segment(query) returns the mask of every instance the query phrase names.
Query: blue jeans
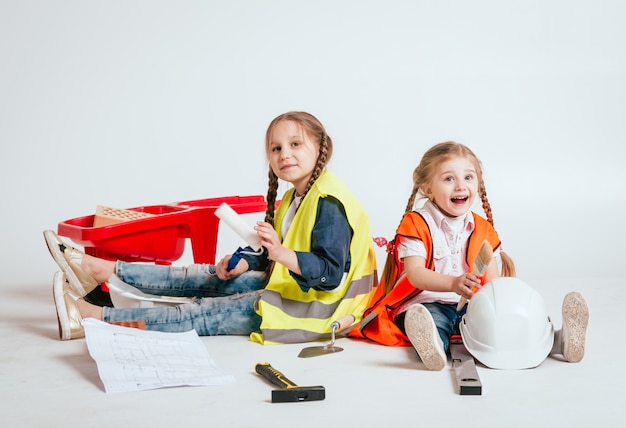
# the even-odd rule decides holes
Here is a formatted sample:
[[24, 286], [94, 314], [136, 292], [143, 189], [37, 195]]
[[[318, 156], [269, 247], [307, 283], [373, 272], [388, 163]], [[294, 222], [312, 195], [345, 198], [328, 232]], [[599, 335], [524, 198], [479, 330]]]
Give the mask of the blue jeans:
[[123, 281], [135, 287], [144, 293], [162, 296], [187, 297], [197, 298], [192, 302], [179, 305], [141, 308], [103, 308], [103, 321], [145, 321], [147, 329], [166, 332], [182, 332], [194, 329], [200, 336], [225, 335], [246, 335], [260, 331], [261, 317], [254, 311], [255, 303], [259, 297], [266, 278], [265, 272], [249, 271], [232, 280], [223, 281], [215, 273], [214, 266], [195, 264], [185, 267], [128, 263], [118, 261], [116, 265], [117, 276]]
[[423, 304], [428, 310], [432, 316], [444, 346], [444, 351], [448, 351], [451, 335], [459, 333], [458, 325], [467, 308], [466, 304], [461, 311], [457, 312], [456, 308], [456, 304], [444, 304], [435, 302], [433, 303], [425, 303]]

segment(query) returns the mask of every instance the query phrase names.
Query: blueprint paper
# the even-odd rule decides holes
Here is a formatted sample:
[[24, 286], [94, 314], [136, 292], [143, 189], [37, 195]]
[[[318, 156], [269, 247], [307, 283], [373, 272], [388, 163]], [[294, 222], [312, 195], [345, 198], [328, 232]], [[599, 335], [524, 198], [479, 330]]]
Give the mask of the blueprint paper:
[[107, 393], [144, 390], [180, 386], [197, 386], [222, 385], [235, 383], [234, 377], [216, 366], [195, 330], [182, 333], [165, 333], [113, 325], [95, 319], [89, 318], [83, 321], [87, 345], [91, 356], [97, 362], [98, 372]]

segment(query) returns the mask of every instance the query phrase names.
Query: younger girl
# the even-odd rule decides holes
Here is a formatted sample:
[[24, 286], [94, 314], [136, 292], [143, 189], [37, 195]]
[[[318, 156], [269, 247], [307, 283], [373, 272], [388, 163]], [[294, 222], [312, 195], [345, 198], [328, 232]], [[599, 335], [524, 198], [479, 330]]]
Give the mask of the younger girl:
[[[324, 169], [332, 156], [333, 144], [322, 125], [313, 115], [303, 112], [289, 112], [275, 118], [268, 127], [265, 140], [266, 153], [269, 161], [269, 184], [265, 222], [257, 222], [255, 229], [264, 248], [263, 254], [236, 253], [241, 258], [233, 269], [228, 270], [229, 254], [215, 266], [194, 264], [187, 267], [177, 267], [108, 261], [89, 256], [61, 241], [53, 231], [45, 231], [44, 235], [51, 254], [64, 273], [65, 281], [56, 281], [53, 288], [61, 340], [83, 337], [82, 318], [91, 317], [105, 321], [145, 321], [147, 329], [171, 332], [181, 332], [194, 329], [201, 335], [251, 335], [252, 340], [262, 343], [289, 343], [310, 341], [326, 337], [331, 330], [330, 323], [349, 314], [359, 320], [376, 280], [375, 259], [368, 216], [359, 201], [331, 171]], [[119, 309], [92, 305], [81, 298], [101, 282], [107, 281], [114, 274], [143, 292], [165, 296], [196, 297], [193, 302], [171, 307]], [[294, 186], [285, 192], [278, 208], [274, 210], [279, 179], [290, 183]]]
[[[426, 152], [413, 174], [414, 187], [394, 240], [388, 246], [389, 253], [380, 283], [359, 327], [349, 333], [354, 337], [365, 337], [390, 346], [413, 345], [428, 370], [441, 370], [445, 365], [451, 335], [458, 332], [458, 324], [465, 312], [466, 305], [457, 311], [459, 298], [471, 299], [474, 291], [500, 275], [496, 257], [500, 258], [503, 276], [515, 276], [514, 263], [501, 249], [501, 244], [493, 225], [493, 219], [483, 180], [481, 164], [472, 151], [465, 146], [454, 142], [446, 142], [434, 146]], [[583, 326], [574, 326], [578, 336], [571, 334], [556, 335], [554, 352], [563, 354], [562, 337], [572, 341], [564, 358], [570, 361], [581, 360], [584, 348], [584, 336], [587, 320], [584, 316], [574, 320]], [[482, 245], [487, 240], [495, 255], [481, 279], [472, 272], [472, 267]], [[569, 293], [563, 305], [587, 306], [579, 293]], [[471, 211], [476, 196], [480, 197], [487, 220]], [[426, 200], [422, 207], [414, 208], [417, 194]], [[572, 326], [573, 322], [564, 320], [564, 326]]]

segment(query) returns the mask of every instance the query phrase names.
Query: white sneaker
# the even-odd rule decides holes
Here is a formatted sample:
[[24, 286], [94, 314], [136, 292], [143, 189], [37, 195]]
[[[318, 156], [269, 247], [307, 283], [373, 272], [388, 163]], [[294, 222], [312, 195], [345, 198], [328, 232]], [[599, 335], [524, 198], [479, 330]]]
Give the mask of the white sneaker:
[[405, 316], [405, 327], [406, 333], [409, 339], [428, 370], [437, 371], [442, 370], [446, 364], [447, 358], [443, 347], [443, 343], [440, 337], [432, 316], [426, 307], [421, 304], [416, 304], [409, 307]]
[[589, 317], [589, 310], [585, 300], [581, 294], [577, 292], [570, 292], [564, 298], [562, 306], [562, 328], [561, 335], [563, 354], [564, 359], [569, 362], [577, 362], [581, 361], [584, 355], [585, 347], [586, 333]]

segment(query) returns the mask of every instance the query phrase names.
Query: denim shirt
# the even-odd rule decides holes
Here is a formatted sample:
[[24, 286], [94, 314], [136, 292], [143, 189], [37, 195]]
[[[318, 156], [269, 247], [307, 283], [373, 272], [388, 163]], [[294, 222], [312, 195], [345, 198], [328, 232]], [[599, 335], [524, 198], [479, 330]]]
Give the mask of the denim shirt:
[[[327, 196], [319, 200], [315, 225], [312, 232], [310, 252], [295, 251], [301, 271], [301, 275], [290, 272], [292, 276], [305, 293], [311, 288], [322, 291], [334, 290], [340, 283], [344, 273], [349, 271], [350, 265], [350, 245], [352, 237], [352, 230], [349, 224], [342, 204], [335, 197]], [[260, 256], [244, 254], [243, 258], [248, 262], [250, 270], [264, 270], [269, 262], [266, 251]]]

